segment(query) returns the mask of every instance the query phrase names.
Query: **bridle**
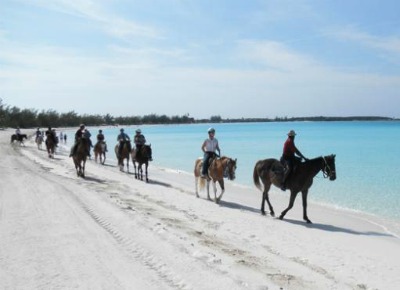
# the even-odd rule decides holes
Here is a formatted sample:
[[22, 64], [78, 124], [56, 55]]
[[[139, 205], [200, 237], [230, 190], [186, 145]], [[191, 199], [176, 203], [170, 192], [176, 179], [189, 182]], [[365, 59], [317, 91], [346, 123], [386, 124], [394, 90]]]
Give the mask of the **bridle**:
[[334, 170], [331, 170], [331, 168], [326, 160], [324, 156], [322, 158], [324, 162], [323, 169], [322, 167], [323, 177], [326, 178], [331, 177], [331, 176], [336, 173], [335, 172]]

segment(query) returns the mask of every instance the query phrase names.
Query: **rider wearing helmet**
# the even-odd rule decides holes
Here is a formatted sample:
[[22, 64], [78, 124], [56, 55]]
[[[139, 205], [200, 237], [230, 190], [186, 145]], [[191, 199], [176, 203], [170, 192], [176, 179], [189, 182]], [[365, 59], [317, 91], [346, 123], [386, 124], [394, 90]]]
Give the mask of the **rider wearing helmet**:
[[297, 159], [300, 159], [294, 155], [299, 155], [302, 159], [308, 160], [297, 148], [295, 145], [294, 141], [296, 134], [294, 130], [290, 130], [287, 135], [288, 135], [288, 137], [284, 144], [282, 157], [281, 158], [281, 162], [284, 166], [288, 166], [285, 172], [282, 180], [281, 187], [282, 190], [286, 190], [286, 182], [287, 178], [293, 170], [294, 165], [295, 167], [295, 162], [302, 161]]
[[218, 141], [214, 136], [215, 136], [215, 129], [213, 128], [209, 128], [208, 131], [208, 136], [209, 136], [203, 143], [201, 147], [201, 149], [204, 153], [201, 177], [206, 178], [208, 174], [208, 170], [210, 158], [213, 158], [217, 156], [215, 152], [218, 151], [218, 156], [220, 156], [220, 150], [219, 146]]
[[134, 132], [136, 133], [134, 137], [134, 141], [136, 148], [136, 155], [140, 155], [141, 154], [141, 150], [142, 146], [146, 143], [146, 140], [144, 136], [141, 131], [141, 129], [138, 129]]
[[118, 156], [121, 156], [123, 146], [126, 142], [128, 145], [129, 151], [131, 151], [130, 140], [129, 136], [125, 133], [123, 128], [120, 129], [120, 134], [118, 135], [117, 140], [119, 143], [118, 152]]
[[105, 142], [105, 138], [102, 130], [101, 129], [98, 131], [97, 138], [97, 145], [96, 143], [95, 147], [99, 144], [100, 144], [104, 143], [105, 145], [105, 151], [108, 152], [107, 148], [107, 144]]

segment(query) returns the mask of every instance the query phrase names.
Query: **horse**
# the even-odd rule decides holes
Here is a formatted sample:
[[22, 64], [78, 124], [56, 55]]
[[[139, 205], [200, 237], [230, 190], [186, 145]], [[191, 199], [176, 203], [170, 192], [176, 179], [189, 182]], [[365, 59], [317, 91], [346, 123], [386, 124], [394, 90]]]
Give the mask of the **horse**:
[[[145, 167], [145, 179], [147, 183], [149, 181], [148, 176], [148, 165], [149, 161], [152, 161], [152, 150], [151, 145], [143, 145], [140, 150], [140, 152], [137, 152], [137, 150], [132, 150], [131, 154], [132, 162], [134, 166], [135, 174], [135, 178], [138, 179], [143, 180], [143, 171], [142, 166], [144, 163]], [[138, 164], [137, 168], [136, 166], [136, 161]]]
[[43, 137], [42, 135], [38, 135], [40, 136], [36, 137], [35, 141], [37, 145], [39, 151], [40, 150], [42, 149]]
[[130, 141], [125, 141], [122, 148], [120, 157], [118, 153], [119, 145], [120, 144], [116, 144], [115, 149], [116, 156], [118, 160], [118, 164], [120, 169], [120, 171], [124, 171], [124, 159], [126, 159], [127, 172], [129, 173], [129, 161], [131, 150], [131, 145]]
[[[336, 179], [335, 158], [335, 154], [323, 156], [308, 160], [295, 166], [292, 173], [288, 177], [286, 181], [287, 188], [290, 189], [290, 198], [288, 207], [283, 211], [279, 217], [282, 220], [288, 211], [293, 207], [296, 196], [300, 191], [302, 192], [303, 218], [307, 223], [312, 223], [307, 214], [307, 197], [309, 189], [312, 185], [314, 177], [322, 170], [324, 178], [328, 178], [332, 181]], [[283, 165], [276, 159], [264, 159], [256, 162], [253, 173], [253, 180], [256, 187], [263, 192], [261, 208], [262, 215], [265, 215], [265, 199], [268, 203], [271, 216], [275, 216], [273, 208], [269, 200], [268, 192], [272, 184], [279, 188], [280, 188], [284, 170]], [[263, 190], [259, 180], [261, 180], [263, 184]]]
[[85, 166], [88, 155], [88, 153], [90, 149], [90, 145], [89, 141], [85, 138], [80, 138], [77, 145], [76, 150], [72, 157], [76, 170], [78, 178], [79, 177], [85, 178]]
[[[214, 158], [209, 166], [208, 171], [209, 178], [205, 179], [200, 177], [203, 163], [203, 158], [198, 158], [195, 162], [194, 172], [195, 180], [195, 189], [196, 197], [199, 198], [198, 189], [203, 190], [206, 182], [207, 182], [207, 199], [211, 201], [209, 190], [210, 181], [212, 181], [214, 190], [215, 203], [219, 203], [225, 190], [224, 183], [224, 177], [228, 178], [228, 180], [235, 180], [235, 172], [237, 165], [237, 159], [233, 159], [225, 156], [220, 157], [222, 158]], [[221, 193], [217, 199], [217, 181], [221, 188]], [[200, 183], [198, 182], [200, 178]]]
[[23, 140], [26, 139], [27, 139], [27, 135], [26, 134], [22, 134], [16, 135], [18, 134], [12, 134], [11, 137], [11, 142], [9, 143], [14, 143], [12, 142], [17, 141], [21, 144], [19, 145], [24, 145], [24, 144]]
[[99, 157], [99, 159], [100, 163], [104, 165], [106, 158], [106, 143], [103, 141], [98, 141], [94, 147], [95, 160], [96, 164]]
[[48, 153], [48, 157], [50, 158], [54, 158], [54, 156], [56, 144], [53, 138], [49, 136], [46, 138], [45, 145], [46, 143], [46, 148]]

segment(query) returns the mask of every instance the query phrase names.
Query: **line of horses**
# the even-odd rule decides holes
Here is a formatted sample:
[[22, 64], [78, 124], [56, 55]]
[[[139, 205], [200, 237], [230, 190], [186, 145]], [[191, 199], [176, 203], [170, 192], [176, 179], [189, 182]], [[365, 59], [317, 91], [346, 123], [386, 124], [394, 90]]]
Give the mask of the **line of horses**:
[[[336, 179], [335, 154], [323, 156], [298, 163], [286, 180], [286, 186], [290, 191], [290, 196], [289, 203], [286, 209], [281, 212], [279, 219], [283, 219], [287, 213], [293, 206], [298, 193], [302, 192], [303, 219], [308, 223], [312, 223], [307, 214], [307, 199], [309, 190], [313, 183], [314, 178], [321, 170], [324, 177], [332, 181]], [[199, 198], [198, 191], [207, 188], [207, 199], [211, 200], [209, 186], [213, 184], [214, 198], [215, 203], [219, 204], [225, 191], [224, 178], [235, 180], [235, 173], [237, 166], [237, 160], [226, 156], [222, 156], [210, 160], [207, 179], [200, 177], [203, 159], [201, 158], [195, 160], [194, 172], [195, 182], [195, 193], [197, 198]], [[271, 158], [257, 161], [254, 167], [253, 174], [253, 181], [256, 187], [262, 192], [261, 211], [261, 215], [266, 215], [265, 208], [265, 201], [267, 202], [271, 216], [275, 216], [274, 210], [269, 198], [269, 191], [272, 185], [280, 188], [285, 169], [284, 165], [277, 159]], [[117, 157], [120, 171], [124, 171], [124, 165], [129, 170], [129, 163], [131, 158], [134, 167], [135, 178], [148, 182], [148, 165], [152, 158], [152, 152], [151, 145], [143, 145], [140, 152], [136, 152], [136, 150], [131, 148], [130, 141], [124, 143], [120, 153], [118, 143], [115, 147], [115, 153]], [[78, 142], [76, 152], [72, 155], [78, 177], [85, 177], [85, 165], [91, 145], [87, 139], [83, 138]], [[94, 147], [95, 161], [99, 159], [101, 164], [104, 164], [106, 157], [106, 144], [98, 142]], [[51, 159], [54, 155], [55, 144], [50, 137], [46, 142], [47, 151]], [[14, 134], [11, 137], [11, 143], [18, 141], [22, 146], [24, 140], [27, 139], [26, 133], [18, 135]], [[44, 138], [37, 138], [36, 142], [40, 150]], [[217, 182], [221, 188], [219, 196], [217, 196]], [[142, 165], [145, 165], [144, 174], [143, 173]]]

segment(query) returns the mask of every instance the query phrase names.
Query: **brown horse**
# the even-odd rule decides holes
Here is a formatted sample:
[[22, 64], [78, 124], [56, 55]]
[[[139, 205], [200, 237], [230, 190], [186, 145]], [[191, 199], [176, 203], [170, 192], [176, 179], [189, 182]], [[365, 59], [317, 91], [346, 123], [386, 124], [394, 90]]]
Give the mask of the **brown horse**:
[[73, 155], [73, 160], [76, 170], [78, 178], [79, 177], [85, 178], [85, 166], [89, 150], [90, 150], [90, 145], [89, 141], [85, 138], [81, 138], [78, 142], [75, 153]]
[[12, 134], [11, 137], [11, 142], [9, 143], [14, 143], [12, 142], [16, 141], [20, 143], [20, 145], [24, 145], [23, 139], [27, 139], [27, 135], [26, 134], [22, 134], [16, 135], [18, 134]]
[[120, 169], [120, 171], [124, 171], [124, 159], [126, 159], [127, 172], [129, 173], [129, 161], [131, 150], [131, 145], [130, 141], [125, 141], [122, 148], [120, 157], [118, 153], [119, 145], [118, 143], [115, 147], [115, 150], [116, 156], [118, 160], [118, 164]]
[[106, 158], [106, 143], [103, 141], [98, 141], [94, 147], [95, 160], [96, 164], [99, 158], [100, 163], [104, 165]]
[[[328, 177], [332, 181], [336, 179], [335, 159], [335, 155], [330, 155], [305, 161], [304, 163], [300, 163], [294, 168], [292, 173], [288, 177], [286, 181], [287, 188], [291, 190], [289, 205], [281, 214], [279, 218], [282, 220], [288, 211], [293, 207], [296, 196], [300, 191], [302, 192], [303, 208], [303, 218], [307, 223], [311, 223], [307, 215], [307, 197], [309, 189], [313, 182], [313, 178], [322, 170], [324, 177]], [[272, 184], [280, 188], [284, 170], [283, 166], [277, 159], [266, 159], [258, 161], [255, 165], [253, 173], [253, 179], [255, 186], [263, 192], [261, 208], [261, 213], [265, 216], [265, 199], [268, 203], [271, 215], [274, 216], [274, 211], [269, 199], [268, 192]], [[260, 178], [264, 187], [263, 191], [260, 182]]]
[[[151, 145], [143, 145], [140, 150], [140, 152], [136, 152], [136, 149], [131, 151], [132, 164], [133, 162], [135, 173], [135, 178], [138, 179], [143, 180], [143, 171], [142, 166], [144, 163], [145, 167], [145, 179], [147, 183], [149, 181], [148, 176], [148, 165], [149, 161], [152, 161], [152, 150]], [[136, 166], [136, 161], [138, 164], [137, 168]]]
[[48, 155], [49, 158], [54, 158], [54, 156], [56, 144], [54, 141], [54, 139], [50, 137], [47, 137], [45, 142]]
[[[225, 190], [224, 183], [224, 177], [228, 178], [228, 180], [235, 180], [235, 172], [237, 165], [237, 159], [232, 159], [223, 155], [221, 158], [214, 158], [211, 163], [208, 169], [208, 174], [210, 178], [205, 179], [200, 177], [202, 166], [203, 160], [204, 159], [200, 158], [195, 161], [194, 173], [195, 179], [195, 189], [196, 197], [199, 198], [198, 189], [203, 190], [205, 186], [205, 182], [207, 182], [207, 199], [211, 201], [209, 190], [210, 181], [214, 182], [213, 183], [214, 193], [215, 198], [214, 201], [218, 204], [220, 201]], [[221, 188], [221, 193], [217, 199], [217, 181]], [[200, 183], [198, 182], [200, 178]]]

